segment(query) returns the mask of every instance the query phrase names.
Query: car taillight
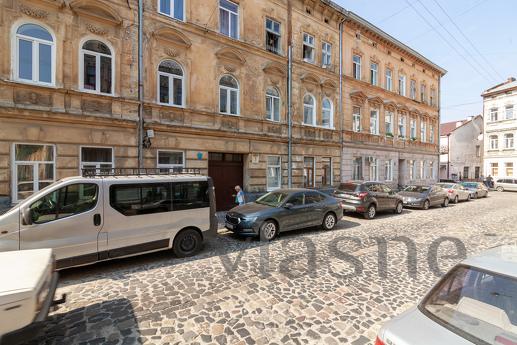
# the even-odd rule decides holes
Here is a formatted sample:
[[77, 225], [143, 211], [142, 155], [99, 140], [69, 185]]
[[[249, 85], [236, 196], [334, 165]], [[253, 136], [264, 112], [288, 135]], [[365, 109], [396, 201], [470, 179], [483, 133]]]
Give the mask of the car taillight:
[[453, 193], [453, 191], [454, 190], [450, 189], [449, 188], [448, 193]]
[[367, 198], [365, 197], [369, 194], [366, 192], [362, 192], [357, 195], [357, 196], [361, 199]]
[[375, 345], [385, 345], [385, 343], [378, 337], [377, 336], [375, 343]]

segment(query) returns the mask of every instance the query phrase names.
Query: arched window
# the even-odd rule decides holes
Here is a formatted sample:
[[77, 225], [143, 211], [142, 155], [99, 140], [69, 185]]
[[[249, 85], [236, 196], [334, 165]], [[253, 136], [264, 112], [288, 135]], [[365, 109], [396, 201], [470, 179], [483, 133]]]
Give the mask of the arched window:
[[315, 98], [311, 94], [307, 94], [304, 98], [303, 103], [304, 103], [303, 118], [303, 123], [305, 124], [314, 125], [316, 124], [315, 119]]
[[326, 98], [324, 98], [322, 104], [322, 125], [323, 127], [332, 128], [333, 126], [333, 105], [330, 99]]
[[219, 108], [220, 113], [234, 115], [239, 115], [239, 86], [237, 80], [233, 77], [229, 75], [226, 75], [220, 78], [219, 85], [220, 109]]
[[16, 40], [15, 79], [25, 81], [41, 84], [54, 85], [55, 47], [55, 43], [53, 38], [49, 31], [39, 25], [33, 24], [23, 24], [16, 30]]
[[80, 86], [82, 90], [105, 94], [112, 94], [113, 92], [114, 76], [113, 69], [113, 61], [111, 49], [103, 42], [96, 40], [89, 40], [84, 43], [81, 48], [81, 64], [80, 77], [81, 84]]
[[266, 116], [268, 120], [277, 121], [281, 120], [280, 119], [280, 98], [278, 90], [275, 88], [268, 88], [266, 92]]
[[158, 87], [159, 103], [182, 107], [184, 106], [184, 73], [181, 65], [176, 62], [171, 60], [167, 60], [162, 62], [159, 66], [158, 71]]

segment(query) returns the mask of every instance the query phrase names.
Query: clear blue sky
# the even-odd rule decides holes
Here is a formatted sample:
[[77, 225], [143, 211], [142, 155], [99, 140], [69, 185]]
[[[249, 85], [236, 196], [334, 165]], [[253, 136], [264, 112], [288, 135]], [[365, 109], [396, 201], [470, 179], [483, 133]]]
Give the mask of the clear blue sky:
[[[447, 75], [442, 79], [442, 122], [453, 121], [482, 113], [482, 101], [480, 94], [486, 89], [506, 80], [510, 76], [517, 77], [517, 0], [333, 0], [343, 7], [356, 13], [419, 52], [448, 71]], [[427, 20], [423, 20], [409, 4], [413, 5]], [[458, 51], [450, 47], [441, 36], [451, 43]], [[424, 6], [435, 15], [436, 19], [425, 10]], [[440, 9], [439, 4], [444, 9], [445, 13]], [[466, 38], [460, 32], [457, 27], [462, 31]], [[446, 28], [440, 26], [437, 20]], [[451, 37], [446, 30], [456, 38]], [[449, 16], [456, 25], [450, 21]]]

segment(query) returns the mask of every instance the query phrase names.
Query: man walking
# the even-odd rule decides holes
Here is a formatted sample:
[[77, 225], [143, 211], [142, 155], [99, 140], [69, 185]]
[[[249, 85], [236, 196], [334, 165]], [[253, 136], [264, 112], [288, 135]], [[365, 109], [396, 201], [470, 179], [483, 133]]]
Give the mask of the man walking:
[[239, 185], [237, 185], [236, 187], [235, 185], [235, 190], [237, 193], [235, 196], [235, 203], [239, 205], [244, 205], [245, 203], [244, 193]]

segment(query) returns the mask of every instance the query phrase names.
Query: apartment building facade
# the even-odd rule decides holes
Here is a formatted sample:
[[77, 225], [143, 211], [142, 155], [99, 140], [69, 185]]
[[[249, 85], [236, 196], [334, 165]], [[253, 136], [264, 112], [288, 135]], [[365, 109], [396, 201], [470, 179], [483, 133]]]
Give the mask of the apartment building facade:
[[[165, 169], [197, 168], [214, 178], [218, 204], [222, 210], [232, 205], [233, 186], [242, 184], [247, 192], [263, 192], [288, 185], [288, 160], [292, 159], [292, 186], [321, 187], [336, 184], [347, 176], [340, 171], [348, 166], [340, 158], [348, 149], [343, 149], [343, 142], [360, 142], [351, 136], [350, 101], [357, 99], [356, 90], [370, 89], [368, 85], [346, 86], [340, 117], [340, 85], [352, 84], [347, 71], [344, 81], [339, 78], [340, 46], [346, 60], [348, 37], [340, 41], [340, 28], [356, 21], [344, 10], [329, 1], [193, 0], [144, 1], [143, 18], [143, 94], [139, 100], [138, 1], [70, 0], [8, 0], [3, 2], [0, 23], [2, 46], [7, 47], [0, 57], [0, 195], [9, 202], [15, 203], [60, 178], [79, 174], [82, 168], [94, 167], [99, 169], [137, 167], [139, 163], [139, 109], [142, 109], [145, 135], [142, 156], [143, 167]], [[430, 153], [430, 145], [419, 145], [415, 142], [403, 141], [414, 154]], [[288, 42], [292, 43], [292, 69], [288, 68]], [[288, 96], [291, 100], [291, 136], [289, 132]], [[288, 73], [292, 71], [292, 88], [288, 88]], [[394, 104], [410, 111], [403, 100]], [[373, 140], [372, 150], [380, 146]]]
[[514, 78], [508, 78], [508, 80], [485, 91], [482, 95], [483, 99], [484, 123], [484, 164], [485, 174], [494, 177], [517, 177], [513, 167], [517, 167], [517, 153], [514, 139], [517, 134], [517, 80]]

